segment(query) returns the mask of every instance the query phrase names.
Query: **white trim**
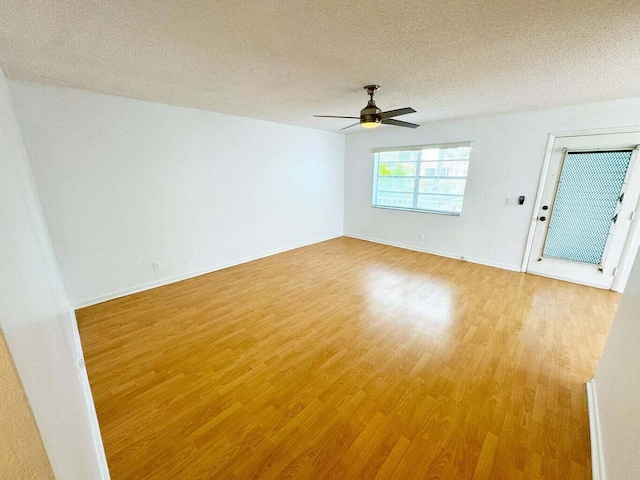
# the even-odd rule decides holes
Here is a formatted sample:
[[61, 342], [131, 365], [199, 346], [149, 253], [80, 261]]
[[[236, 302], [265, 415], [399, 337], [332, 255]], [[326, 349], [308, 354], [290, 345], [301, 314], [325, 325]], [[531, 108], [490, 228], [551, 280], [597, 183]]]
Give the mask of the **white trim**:
[[625, 133], [637, 133], [640, 129], [640, 125], [629, 125], [631, 126], [614, 127], [610, 127], [594, 129], [580, 130], [571, 131], [551, 132], [552, 135], [557, 138], [565, 137], [584, 136], [605, 135]]
[[412, 212], [442, 215], [458, 217], [462, 216], [460, 212], [435, 211], [431, 210], [424, 210], [416, 208], [408, 208], [389, 206], [375, 205], [371, 205], [372, 208], [376, 208], [394, 210], [398, 210]]
[[79, 330], [78, 331], [77, 320], [73, 307], [69, 306], [69, 318], [71, 319], [72, 331], [75, 349], [74, 354], [76, 366], [84, 399], [91, 436], [98, 463], [98, 467], [100, 475], [100, 480], [110, 480], [110, 475], [105, 452], [93, 396], [86, 368]]
[[91, 435], [93, 442], [93, 446], [96, 453], [100, 475], [100, 480], [110, 480], [110, 475], [98, 420], [87, 372], [84, 361], [78, 365], [78, 373], [82, 384], [85, 403], [89, 420], [89, 424], [91, 431]]
[[540, 177], [530, 226], [520, 271], [525, 272], [527, 271], [528, 263], [534, 239], [535, 231], [537, 224], [538, 213], [541, 205], [548, 172], [551, 160], [556, 135], [550, 132], [548, 139], [541, 173]]
[[634, 216], [632, 218], [627, 241], [623, 250], [620, 261], [612, 283], [611, 290], [615, 291], [619, 293], [623, 293], [626, 286], [631, 271], [631, 267], [634, 263], [640, 246], [640, 218], [635, 215], [633, 211]]
[[[528, 264], [534, 239], [538, 215], [541, 205], [555, 141], [560, 138], [635, 133], [640, 133], [640, 125], [627, 126], [559, 132], [551, 132], [548, 139], [534, 207], [520, 271], [535, 274], [534, 272], [528, 272]], [[626, 285], [627, 280], [640, 243], [640, 221], [636, 224], [632, 223], [630, 227], [623, 251], [621, 255], [621, 260], [618, 265], [619, 269], [609, 289], [617, 292], [622, 293]], [[575, 280], [570, 280], [563, 278], [544, 275], [555, 279], [576, 283]], [[631, 243], [628, 251], [626, 246], [630, 241]], [[588, 285], [600, 288], [604, 287], [596, 285]]]
[[288, 251], [322, 242], [341, 237], [342, 233], [306, 242], [291, 245], [281, 248], [246, 257], [236, 260], [215, 265], [201, 270], [195, 271], [132, 287], [80, 301], [72, 304], [72, 308], [75, 310], [129, 295], [141, 292], [173, 283], [203, 275], [234, 266], [246, 263], [263, 258]]
[[344, 236], [347, 237], [384, 245], [405, 249], [428, 254], [460, 260], [506, 270], [520, 272], [519, 266], [509, 264], [480, 259], [473, 257], [469, 257], [458, 254], [436, 250], [422, 248], [407, 244], [395, 242], [385, 241], [369, 237], [349, 233], [345, 233]]
[[592, 480], [606, 480], [606, 472], [604, 460], [604, 453], [602, 443], [601, 428], [599, 419], [595, 378], [586, 383], [588, 410], [589, 415], [591, 450], [592, 464]]
[[[626, 240], [620, 255], [620, 257], [611, 287], [611, 290], [621, 293], [623, 293], [629, 277], [632, 265], [633, 265], [639, 249], [640, 243], [640, 218], [637, 217], [636, 212], [640, 205], [640, 200], [639, 200], [629, 218], [630, 222]], [[634, 155], [637, 157], [640, 145], [636, 145]], [[638, 169], [637, 164], [633, 168]]]
[[522, 265], [520, 271], [526, 272], [533, 242], [538, 213], [540, 208], [548, 171], [553, 151], [553, 146], [556, 138], [618, 134], [623, 133], [636, 133], [640, 131], [640, 126], [626, 126], [624, 127], [614, 127], [594, 129], [570, 131], [552, 132], [549, 134], [540, 178], [532, 215], [532, 219], [523, 257]]

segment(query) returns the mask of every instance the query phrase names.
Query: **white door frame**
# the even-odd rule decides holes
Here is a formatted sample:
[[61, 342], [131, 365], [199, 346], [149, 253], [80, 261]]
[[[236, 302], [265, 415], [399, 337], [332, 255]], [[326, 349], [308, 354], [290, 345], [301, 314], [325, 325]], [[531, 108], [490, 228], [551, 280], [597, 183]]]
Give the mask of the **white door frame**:
[[[552, 156], [554, 144], [557, 138], [604, 135], [628, 133], [640, 133], [640, 126], [630, 126], [626, 127], [619, 127], [559, 132], [553, 132], [549, 134], [535, 201], [528, 235], [520, 271], [526, 272], [535, 232], [539, 210], [540, 210], [548, 172]], [[618, 268], [611, 289], [618, 292], [623, 293], [633, 263], [640, 244], [640, 215], [636, 215], [631, 223]]]

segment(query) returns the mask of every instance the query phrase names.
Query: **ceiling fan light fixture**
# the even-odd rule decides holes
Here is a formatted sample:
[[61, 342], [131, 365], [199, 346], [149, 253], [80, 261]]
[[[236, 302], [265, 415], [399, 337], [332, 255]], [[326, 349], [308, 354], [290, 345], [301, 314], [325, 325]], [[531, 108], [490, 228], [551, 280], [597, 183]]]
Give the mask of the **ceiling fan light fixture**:
[[366, 121], [361, 123], [362, 127], [369, 129], [378, 127], [380, 123], [379, 121]]

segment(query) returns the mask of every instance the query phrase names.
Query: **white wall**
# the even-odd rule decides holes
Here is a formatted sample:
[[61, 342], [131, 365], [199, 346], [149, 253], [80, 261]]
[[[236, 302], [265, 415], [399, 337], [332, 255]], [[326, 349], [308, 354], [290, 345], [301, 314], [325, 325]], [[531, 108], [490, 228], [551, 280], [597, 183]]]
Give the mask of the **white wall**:
[[[83, 91], [21, 82], [9, 82], [19, 120], [60, 269], [72, 305], [88, 304], [272, 253], [342, 235], [343, 219], [344, 135]], [[152, 262], [159, 261], [163, 270], [153, 271]]]
[[107, 478], [108, 474], [101, 476], [101, 469], [106, 466], [85, 369], [79, 365], [82, 355], [78, 348], [75, 318], [66, 297], [36, 193], [5, 77], [0, 69], [0, 180], [0, 319], [0, 323], [32, 409], [56, 478], [87, 480]]
[[635, 480], [640, 478], [640, 340], [640, 263], [636, 262], [633, 268], [598, 366], [595, 379], [605, 467], [608, 480]]
[[[463, 255], [470, 260], [516, 270], [520, 270], [549, 133], [620, 126], [640, 125], [640, 98], [559, 109], [510, 114], [481, 118], [425, 124], [414, 130], [399, 128], [384, 128], [347, 135], [345, 159], [345, 234], [459, 258]], [[371, 208], [373, 172], [372, 148], [456, 142], [473, 141], [468, 177], [462, 215], [458, 217], [423, 213]], [[526, 195], [525, 206], [505, 206], [505, 197], [515, 197]], [[419, 233], [424, 233], [425, 241], [418, 241]]]

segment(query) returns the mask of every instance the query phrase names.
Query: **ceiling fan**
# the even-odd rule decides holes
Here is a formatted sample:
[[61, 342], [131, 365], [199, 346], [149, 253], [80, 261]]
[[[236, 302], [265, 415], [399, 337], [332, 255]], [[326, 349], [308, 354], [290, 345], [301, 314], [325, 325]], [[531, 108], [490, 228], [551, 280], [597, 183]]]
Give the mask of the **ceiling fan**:
[[380, 124], [384, 124], [410, 128], [416, 128], [420, 125], [390, 118], [416, 112], [413, 108], [409, 107], [383, 112], [377, 107], [373, 98], [374, 95], [380, 87], [379, 85], [369, 85], [364, 87], [370, 97], [366, 107], [360, 111], [360, 117], [346, 116], [313, 115], [314, 117], [331, 118], [335, 118], [358, 119], [360, 121], [339, 130], [344, 130], [359, 124], [366, 128], [375, 128]]

